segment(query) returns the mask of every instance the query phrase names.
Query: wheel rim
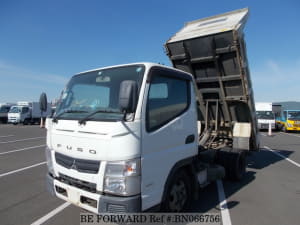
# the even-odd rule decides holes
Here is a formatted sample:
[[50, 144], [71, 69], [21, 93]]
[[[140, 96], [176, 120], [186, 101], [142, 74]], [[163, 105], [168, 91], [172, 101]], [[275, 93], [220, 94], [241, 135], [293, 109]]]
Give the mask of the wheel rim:
[[186, 186], [183, 180], [178, 180], [172, 187], [170, 192], [169, 199], [169, 207], [170, 211], [174, 212], [178, 212], [182, 210], [187, 200], [187, 191]]

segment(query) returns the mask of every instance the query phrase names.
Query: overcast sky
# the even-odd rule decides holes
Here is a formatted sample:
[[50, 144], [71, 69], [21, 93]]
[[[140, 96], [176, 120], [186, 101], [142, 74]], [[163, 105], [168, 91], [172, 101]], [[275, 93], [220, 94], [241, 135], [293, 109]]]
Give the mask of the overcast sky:
[[139, 0], [48, 0], [32, 0], [21, 1], [0, 0], [0, 102], [14, 102], [24, 100], [31, 100], [38, 101], [41, 92], [46, 92], [50, 100], [58, 97], [65, 84], [73, 74], [90, 69], [117, 64], [145, 61], [158, 62], [171, 65], [164, 51], [163, 46], [167, 39], [180, 29], [185, 22], [246, 7], [250, 8], [250, 15], [245, 31], [249, 63], [256, 101], [300, 101], [299, 87], [300, 81], [300, 24], [300, 4], [298, 0], [273, 1], [253, 0], [211, 0], [207, 1], [199, 0], [149, 0], [145, 1]]

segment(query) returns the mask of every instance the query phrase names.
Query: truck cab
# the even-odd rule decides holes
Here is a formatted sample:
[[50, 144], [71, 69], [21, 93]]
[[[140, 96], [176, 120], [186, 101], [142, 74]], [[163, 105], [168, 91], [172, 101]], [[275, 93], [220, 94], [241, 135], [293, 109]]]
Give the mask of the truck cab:
[[[195, 96], [193, 86], [193, 77], [187, 73], [160, 65], [148, 63], [140, 63], [99, 69], [78, 74], [72, 78], [62, 93], [60, 103], [57, 108], [54, 118], [47, 120], [47, 154], [49, 171], [48, 180], [49, 188], [57, 197], [71, 202], [81, 207], [96, 213], [103, 212], [116, 212], [143, 211], [162, 202], [162, 198], [167, 198], [164, 194], [167, 178], [181, 166], [190, 164], [198, 154], [198, 138]], [[176, 204], [171, 203], [167, 207], [176, 210]]]
[[29, 106], [19, 105], [15, 105], [10, 108], [10, 110], [8, 114], [8, 123], [18, 124], [19, 123], [23, 123], [29, 116], [30, 118], [30, 110]]
[[256, 102], [255, 104], [257, 121], [258, 127], [258, 129], [263, 130], [269, 129], [269, 126], [271, 126], [271, 129], [274, 130], [276, 129], [275, 116], [274, 112], [273, 111], [273, 107], [272, 103], [260, 102]]
[[258, 124], [258, 129], [262, 130], [264, 129], [268, 129], [269, 127], [270, 124], [273, 131], [275, 128], [275, 116], [273, 112], [271, 111], [256, 111], [257, 120]]

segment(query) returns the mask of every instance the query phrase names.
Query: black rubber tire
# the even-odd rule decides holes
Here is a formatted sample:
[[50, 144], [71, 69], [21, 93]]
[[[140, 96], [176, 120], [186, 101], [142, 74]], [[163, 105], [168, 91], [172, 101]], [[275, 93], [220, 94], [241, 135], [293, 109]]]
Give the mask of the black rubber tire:
[[245, 151], [234, 152], [220, 151], [217, 158], [217, 163], [218, 163], [224, 167], [226, 172], [226, 178], [233, 181], [238, 181], [242, 180], [246, 172], [247, 161], [246, 159], [247, 155]]
[[164, 212], [181, 212], [186, 210], [192, 198], [192, 192], [191, 183], [189, 177], [184, 170], [179, 170], [181, 171], [176, 172], [167, 188], [166, 194], [167, 195], [163, 197], [164, 200], [161, 205], [161, 211]]
[[281, 124], [277, 124], [276, 122], [275, 129], [277, 132], [281, 130]]
[[233, 169], [230, 178], [231, 180], [238, 181], [242, 180], [246, 172], [246, 165], [247, 167], [246, 159], [246, 155], [244, 151], [241, 151], [233, 156], [233, 164], [235, 166], [231, 168]]
[[282, 131], [285, 133], [289, 132], [288, 131], [285, 126], [284, 124], [282, 127]]

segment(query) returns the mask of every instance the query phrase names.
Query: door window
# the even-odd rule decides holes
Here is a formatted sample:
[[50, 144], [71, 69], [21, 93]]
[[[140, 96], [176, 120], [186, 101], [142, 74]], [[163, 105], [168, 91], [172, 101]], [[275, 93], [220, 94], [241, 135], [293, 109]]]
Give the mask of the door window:
[[146, 127], [147, 131], [153, 131], [161, 127], [175, 118], [184, 112], [188, 107], [190, 99], [189, 94], [190, 90], [189, 85], [189, 81], [177, 78], [173, 78], [169, 76], [157, 75], [158, 76], [153, 76], [151, 82], [147, 100], [146, 121]]
[[28, 112], [29, 110], [29, 108], [27, 107], [23, 107], [22, 110], [21, 114], [22, 113], [23, 114]]

